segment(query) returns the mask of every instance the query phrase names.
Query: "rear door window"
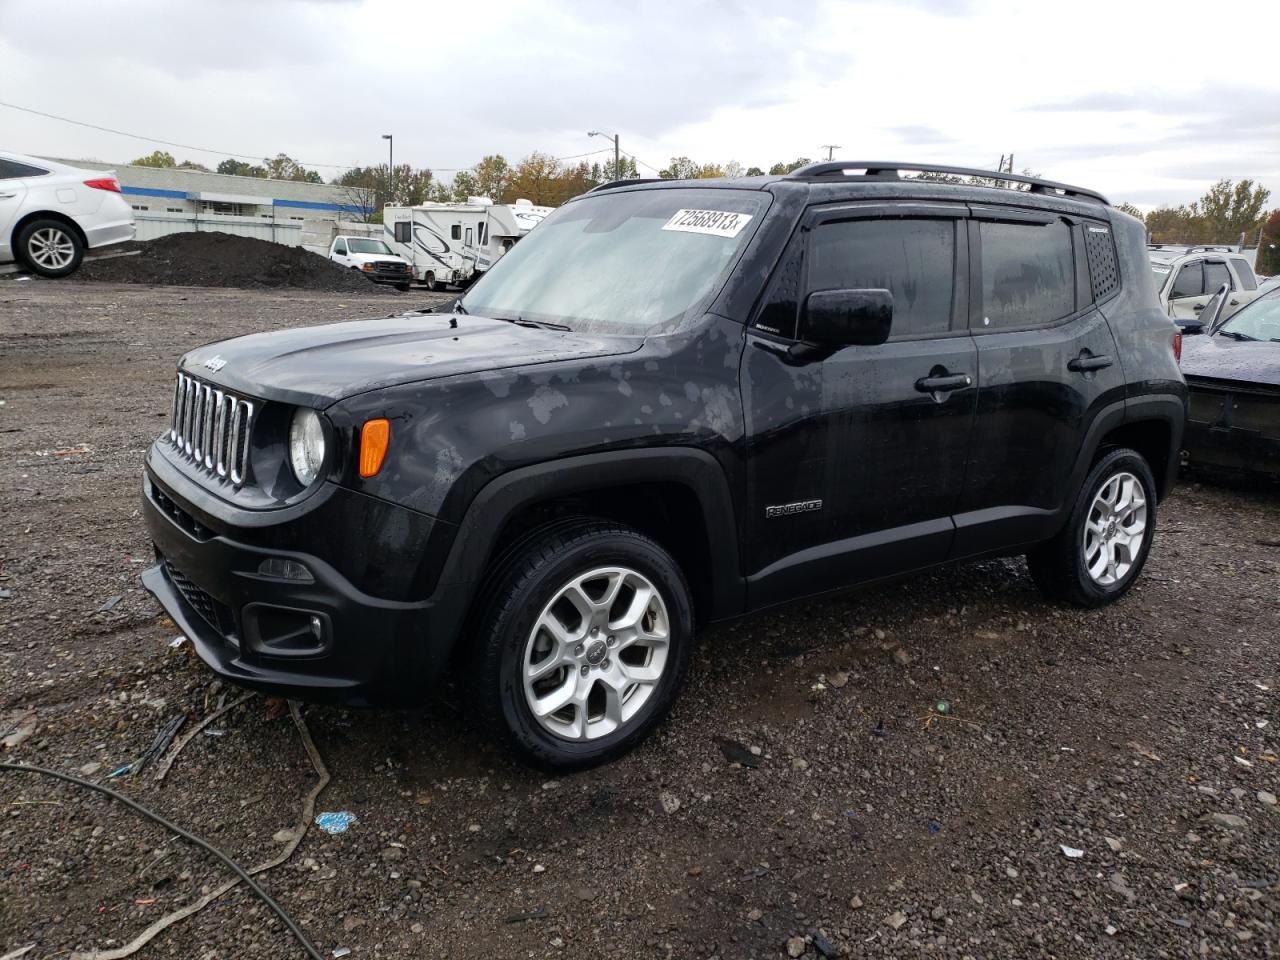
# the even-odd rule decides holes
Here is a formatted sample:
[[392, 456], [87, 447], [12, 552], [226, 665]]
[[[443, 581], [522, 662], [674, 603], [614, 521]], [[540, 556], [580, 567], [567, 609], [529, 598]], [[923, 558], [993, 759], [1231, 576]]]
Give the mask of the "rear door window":
[[991, 222], [980, 222], [982, 293], [982, 311], [974, 327], [979, 330], [1026, 328], [1053, 323], [1070, 315], [1076, 311], [1075, 266], [1071, 227], [1062, 220], [1046, 224]]
[[1230, 275], [1225, 262], [1205, 262], [1204, 266], [1205, 276], [1205, 292], [1209, 294], [1216, 293], [1225, 283], [1230, 290], [1233, 286]]
[[819, 224], [812, 235], [808, 292], [836, 289], [888, 289], [894, 297], [893, 329], [893, 339], [917, 338], [947, 332], [951, 327], [956, 251], [956, 221], [947, 219], [856, 219]]
[[1184, 264], [1179, 271], [1170, 292], [1169, 299], [1177, 299], [1204, 295], [1204, 282], [1203, 267], [1200, 261]]

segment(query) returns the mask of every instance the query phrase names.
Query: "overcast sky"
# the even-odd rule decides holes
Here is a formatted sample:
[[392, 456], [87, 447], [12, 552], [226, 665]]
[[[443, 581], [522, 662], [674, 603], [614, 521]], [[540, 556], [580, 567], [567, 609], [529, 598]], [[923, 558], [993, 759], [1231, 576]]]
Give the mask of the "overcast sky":
[[[340, 166], [385, 161], [384, 132], [395, 134], [396, 160], [446, 171], [498, 151], [514, 162], [534, 149], [565, 157], [607, 147], [587, 130], [617, 131], [645, 175], [676, 156], [765, 167], [778, 160], [825, 156], [821, 145], [838, 143], [837, 158], [928, 161], [994, 168], [1001, 154], [1013, 151], [1016, 165], [1147, 207], [1192, 201], [1219, 177], [1260, 179], [1280, 206], [1280, 73], [1274, 67], [1276, 0], [1240, 0], [1210, 9], [1203, 3], [1140, 3], [1050, 0], [1027, 4], [926, 0], [890, 4], [736, 0], [613, 3], [608, 0], [476, 0], [468, 3], [383, 0], [97, 0], [0, 0], [0, 101], [128, 132], [257, 158], [283, 151], [332, 177]], [[0, 107], [0, 146], [19, 152], [123, 163], [158, 146]], [[177, 157], [215, 165], [223, 155], [166, 146]]]

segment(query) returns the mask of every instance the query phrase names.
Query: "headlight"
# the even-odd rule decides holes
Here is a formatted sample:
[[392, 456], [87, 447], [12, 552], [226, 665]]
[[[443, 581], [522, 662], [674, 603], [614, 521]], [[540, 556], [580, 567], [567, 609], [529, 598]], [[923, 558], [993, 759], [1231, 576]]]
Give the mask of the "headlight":
[[296, 477], [303, 486], [309, 486], [318, 476], [324, 459], [325, 451], [325, 441], [323, 429], [319, 416], [312, 410], [300, 407], [294, 415], [289, 432], [289, 457], [291, 466]]

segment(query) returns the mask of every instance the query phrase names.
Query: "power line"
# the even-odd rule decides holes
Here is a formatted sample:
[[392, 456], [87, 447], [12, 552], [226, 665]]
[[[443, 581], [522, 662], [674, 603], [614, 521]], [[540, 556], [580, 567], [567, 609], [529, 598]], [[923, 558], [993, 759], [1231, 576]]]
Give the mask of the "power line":
[[[10, 103], [0, 101], [0, 106], [58, 121], [147, 142], [245, 160], [262, 160], [261, 156], [219, 150], [175, 142], [144, 136], [56, 115]], [[311, 167], [324, 167], [334, 169], [350, 169], [357, 164], [335, 164], [296, 160], [301, 165]]]
[[[156, 144], [205, 153], [210, 153], [242, 160], [262, 160], [258, 155], [225, 151], [144, 136], [56, 115], [11, 103], [0, 101], [0, 107], [5, 107], [49, 119], [112, 134]], [[305, 167], [320, 167], [339, 170], [356, 169], [360, 164], [337, 164], [298, 160], [293, 162]], [[557, 162], [587, 157], [610, 151], [606, 148], [581, 154], [552, 158]], [[452, 168], [429, 167], [433, 173], [456, 173], [470, 170], [474, 167]]]

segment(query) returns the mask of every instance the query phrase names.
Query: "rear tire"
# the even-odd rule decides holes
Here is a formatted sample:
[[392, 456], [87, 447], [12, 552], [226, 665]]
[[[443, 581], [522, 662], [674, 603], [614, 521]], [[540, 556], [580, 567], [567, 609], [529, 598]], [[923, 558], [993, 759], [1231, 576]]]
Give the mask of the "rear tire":
[[606, 762], [632, 749], [660, 722], [673, 704], [690, 661], [694, 632], [690, 591], [681, 569], [659, 544], [633, 529], [605, 521], [568, 519], [533, 531], [508, 551], [496, 566], [479, 600], [470, 661], [463, 669], [481, 715], [529, 763], [552, 770], [571, 770]]
[[1104, 454], [1090, 470], [1064, 526], [1055, 537], [1026, 554], [1030, 575], [1046, 597], [1089, 608], [1110, 604], [1127, 593], [1140, 574], [1148, 556], [1156, 524], [1156, 483], [1145, 458], [1130, 448], [1115, 448]]
[[51, 219], [38, 219], [27, 224], [18, 232], [14, 249], [19, 260], [36, 275], [51, 278], [67, 276], [78, 268], [84, 256], [84, 244], [76, 230], [63, 221]]

